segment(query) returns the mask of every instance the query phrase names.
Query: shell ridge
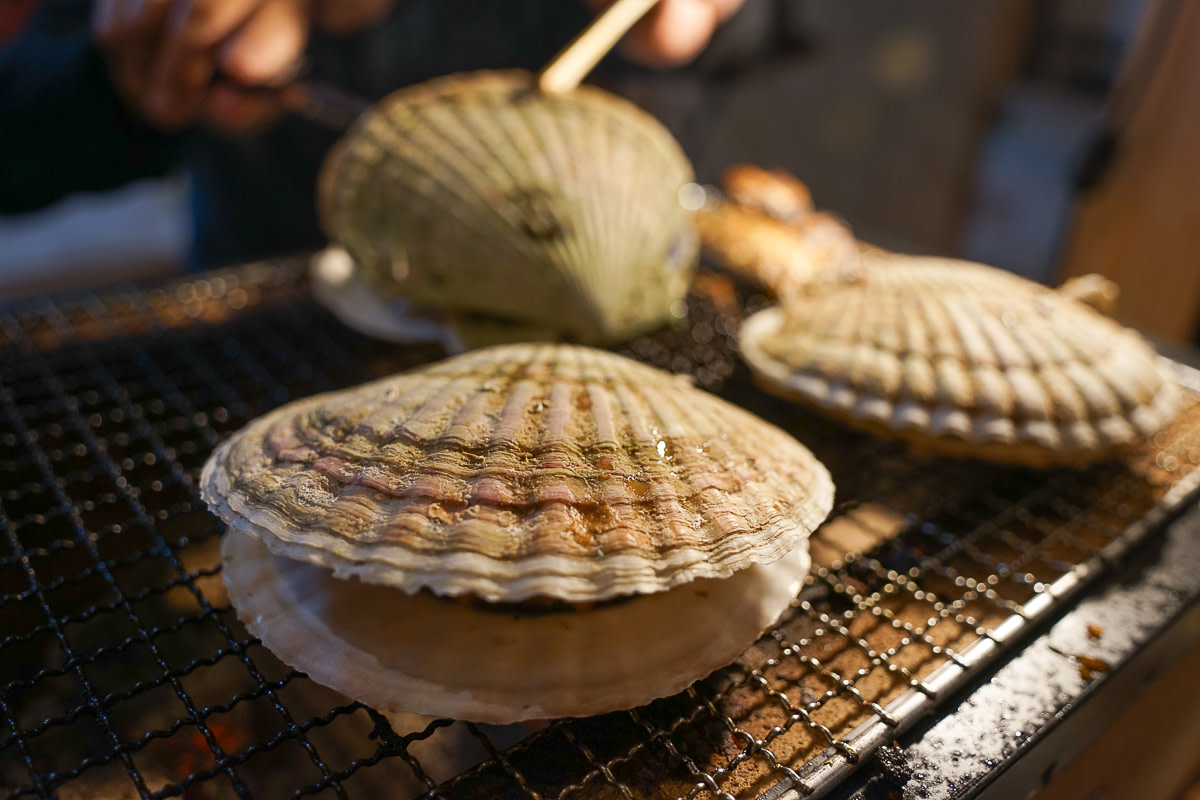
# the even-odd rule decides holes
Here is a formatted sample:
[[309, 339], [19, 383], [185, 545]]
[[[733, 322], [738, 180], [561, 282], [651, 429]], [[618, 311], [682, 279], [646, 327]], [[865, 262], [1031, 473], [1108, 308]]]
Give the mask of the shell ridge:
[[[484, 201], [482, 205], [463, 199], [473, 216], [481, 207], [489, 210], [484, 216], [499, 235], [494, 241], [504, 241], [525, 259], [540, 263], [546, 258], [528, 239], [512, 236], [513, 221], [504, 212], [505, 205], [496, 198], [489, 198], [489, 187], [507, 198], [525, 189], [508, 167], [507, 161], [500, 158], [493, 142], [482, 137], [482, 131], [487, 125], [480, 126], [474, 116], [467, 116], [460, 103], [443, 101], [427, 108], [425, 121], [428, 127], [426, 149], [438, 157], [438, 164], [449, 174], [458, 176], [476, 197]], [[442, 152], [443, 145], [453, 149], [453, 154]], [[464, 220], [469, 231], [472, 227], [473, 220]], [[475, 134], [471, 137], [464, 136], [466, 130]], [[430, 115], [431, 110], [443, 113]], [[483, 164], [489, 165], [491, 169], [485, 169]]]
[[564, 119], [576, 116], [580, 111], [575, 104], [563, 102], [563, 108], [552, 116], [543, 108], [536, 108], [529, 113], [518, 116], [506, 130], [506, 134], [514, 140], [519, 136], [543, 157], [538, 163], [541, 172], [540, 181], [555, 192], [561, 192], [565, 202], [559, 203], [558, 213], [568, 212], [568, 222], [576, 236], [565, 238], [560, 244], [560, 258], [557, 264], [565, 279], [574, 284], [577, 296], [588, 298], [589, 294], [581, 280], [578, 267], [594, 259], [597, 239], [594, 228], [587, 225], [586, 212], [594, 210], [595, 204], [578, 202], [578, 198], [570, 195], [566, 190], [577, 191], [584, 182], [572, 167], [581, 159], [568, 142], [577, 144], [579, 139], [563, 141], [562, 137], [554, 137]]
[[[475, 254], [472, 260], [483, 265], [497, 259], [496, 246], [502, 241], [508, 249], [507, 263], [532, 263], [545, 256], [527, 239], [513, 236], [511, 222], [494, 202], [488, 202], [489, 186], [497, 186], [495, 175], [482, 170], [461, 133], [470, 127], [464, 119], [453, 125], [456, 103], [431, 103], [440, 113], [429, 114], [430, 108], [422, 109], [423, 124], [410, 132], [401, 129], [392, 117], [384, 117], [383, 122], [394, 137], [393, 144], [401, 148], [408, 162], [420, 165], [427, 179], [436, 181], [428, 192], [417, 194], [423, 205], [434, 205], [456, 222], [455, 235], [458, 245], [467, 244]], [[436, 302], [492, 313], [503, 313], [508, 309], [496, 306], [489, 292], [472, 294], [439, 290]], [[420, 182], [397, 181], [390, 190], [412, 195]], [[435, 258], [423, 266], [428, 270], [437, 271], [442, 265]], [[433, 186], [441, 186], [450, 191], [433, 191]], [[541, 308], [543, 304], [537, 301], [532, 307]], [[485, 234], [485, 226], [495, 233]], [[501, 191], [507, 193], [502, 185], [497, 185]]]
[[[545, 160], [540, 166], [542, 170], [542, 180], [546, 185], [559, 187], [577, 192], [584, 182], [574, 168], [579, 160], [568, 143], [579, 141], [556, 136], [564, 120], [576, 116], [579, 110], [572, 105], [570, 113], [565, 107], [559, 114], [551, 115], [544, 108], [536, 107], [516, 120], [520, 128], [508, 131], [510, 136], [521, 135], [543, 155]], [[598, 240], [595, 227], [591, 222], [597, 204], [580, 202], [562, 202], [560, 211], [570, 212], [568, 221], [577, 235], [566, 240], [566, 249], [558, 265], [566, 280], [574, 284], [577, 297], [591, 296], [580, 282], [576, 267], [596, 257], [592, 249]], [[564, 200], [573, 199], [564, 191]]]
[[[202, 494], [227, 525], [239, 525], [277, 552], [371, 580], [450, 593], [484, 591], [489, 582], [529, 581], [549, 593], [557, 576], [590, 585], [591, 597], [659, 591], [705, 575], [727, 574], [752, 562], [770, 561], [798, 543], [832, 504], [832, 482], [809, 452], [770, 425], [664, 373], [612, 354], [569, 346], [521, 345], [476, 352], [440, 365], [280, 407], [249, 424], [216, 450], [202, 475]], [[316, 447], [315, 461], [283, 463], [263, 451], [271, 434], [296, 422], [298, 442]], [[393, 430], [379, 407], [404, 396], [424, 397], [397, 426], [413, 434], [370, 455], [366, 444]], [[451, 432], [469, 429], [483, 453], [464, 452], [451, 442]], [[347, 433], [358, 437], [340, 451], [329, 437]], [[744, 449], [770, 446], [771, 454], [747, 459]], [[412, 381], [425, 382], [435, 390], [405, 394]], [[375, 424], [374, 433], [358, 429], [367, 417]], [[473, 428], [477, 408], [487, 417]]]
[[[482, 124], [477, 120], [464, 114], [460, 104], [455, 106], [462, 124], [470, 123], [479, 143], [490, 153], [492, 165], [503, 173], [509, 191], [504, 193], [509, 201], [503, 204], [493, 203], [493, 207], [503, 216], [503, 209], [512, 209], [516, 196], [545, 197], [549, 200], [555, 219], [551, 223], [557, 227], [564, 204], [558, 194], [558, 188], [546, 179], [546, 174], [524, 174], [514, 171], [514, 165], [526, 170], [537, 164], [539, 168], [544, 168], [544, 152], [531, 152], [523, 153], [514, 135], [514, 117], [518, 117], [516, 125], [520, 125], [520, 110], [504, 103], [489, 102], [487, 115]], [[572, 257], [567, 239], [561, 231], [545, 238], [539, 238], [540, 247], [534, 245], [532, 229], [525, 231], [526, 235], [516, 239], [533, 260], [544, 268], [549, 266], [562, 279], [568, 279]], [[507, 220], [512, 229], [520, 231], [530, 224], [528, 219], [522, 218]]]
[[[424, 203], [436, 204], [439, 210], [460, 223], [460, 231], [469, 236], [475, 234], [475, 215], [479, 206], [471, 202], [470, 197], [483, 195], [482, 185], [486, 185], [486, 175], [482, 181], [478, 165], [462, 150], [458, 148], [453, 126], [449, 132], [442, 128], [435, 119], [426, 119], [412, 130], [402, 129], [393, 117], [386, 115], [372, 132], [404, 155], [408, 164], [421, 168], [423, 178], [431, 180], [437, 175], [450, 193], [421, 191], [422, 182], [395, 181], [390, 188], [420, 199]], [[500, 213], [483, 216], [483, 221], [499, 234], [505, 234], [507, 221]], [[448, 158], [438, 145], [454, 146], [463, 159]], [[461, 166], [468, 165], [474, 169], [474, 177]], [[447, 205], [446, 198], [455, 201]]]
[[[226, 525], [260, 540], [275, 555], [332, 569], [339, 578], [355, 577], [370, 583], [392, 586], [410, 595], [436, 582], [439, 593], [447, 596], [476, 595], [487, 601], [519, 601], [555, 590], [552, 596], [574, 603], [605, 599], [632, 593], [646, 594], [664, 591], [700, 578], [727, 578], [739, 570], [749, 556], [759, 563], [770, 563], [794, 549], [795, 533], [807, 521], [776, 517], [766, 523], [763, 541], [753, 545], [735, 536], [718, 537], [710, 548], [682, 544], [649, 554], [647, 550], [629, 550], [605, 555], [606, 570], [597, 573], [592, 555], [541, 554], [501, 560], [475, 551], [420, 551], [396, 544], [372, 551], [368, 560], [346, 539], [322, 532], [323, 547], [309, 547], [302, 539], [260, 524], [256, 514], [234, 509]], [[826, 507], [826, 514], [832, 503], [832, 492]]]
[[[374, 241], [352, 235], [343, 239], [346, 246], [357, 252], [364, 270], [364, 276], [375, 286], [394, 292], [397, 284], [394, 277], [398, 265], [402, 266], [405, 276], [411, 268], [412, 254], [407, 247], [398, 251], [381, 249]], [[445, 203], [449, 193], [443, 193], [437, 198], [431, 198], [404, 183], [390, 190], [399, 193], [401, 204], [419, 208], [425, 206], [437, 206], [445, 219], [455, 220], [468, 231], [459, 242], [464, 249], [473, 253], [471, 258], [484, 264], [495, 257], [494, 251], [485, 248], [489, 241], [481, 232], [471, 228], [465, 216], [468, 212], [465, 201], [456, 205]], [[415, 253], [420, 268], [435, 271], [439, 266], [435, 263], [419, 263], [424, 261], [421, 253]], [[418, 294], [414, 298], [418, 303], [433, 303], [440, 299], [436, 296], [428, 297]], [[402, 201], [405, 196], [414, 198], [416, 202], [411, 204]]]

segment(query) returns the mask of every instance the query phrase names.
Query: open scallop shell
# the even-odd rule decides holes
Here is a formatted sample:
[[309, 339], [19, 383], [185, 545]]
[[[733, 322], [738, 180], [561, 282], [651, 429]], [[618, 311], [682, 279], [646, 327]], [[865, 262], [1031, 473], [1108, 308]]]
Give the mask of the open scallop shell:
[[376, 288], [434, 308], [489, 315], [554, 331], [561, 337], [587, 343], [614, 343], [665, 323], [686, 293], [698, 252], [689, 212], [679, 202], [679, 190], [692, 179], [691, 165], [665, 127], [633, 105], [597, 89], [583, 87], [564, 95], [539, 95], [529, 73], [489, 72], [447, 77], [396, 92], [359, 120], [332, 152], [319, 179], [319, 203], [322, 221], [331, 238], [350, 253]]
[[809, 565], [804, 543], [770, 565], [753, 565], [726, 579], [701, 579], [671, 590], [580, 610], [521, 612], [443, 600], [426, 593], [408, 595], [395, 588], [336, 578], [325, 568], [271, 554], [263, 542], [247, 534], [229, 530], [223, 543], [223, 573], [234, 606], [250, 632], [285, 662], [320, 682], [379, 709], [408, 711], [492, 723], [595, 714], [633, 707], [677, 692], [737, 657], [785, 610], [798, 591]]
[[874, 432], [894, 432], [937, 452], [1034, 465], [1087, 464], [1159, 429], [1175, 415], [1179, 392], [1145, 339], [1069, 297], [1000, 270], [953, 260], [877, 253], [864, 256], [865, 279], [753, 315], [743, 326], [740, 337], [742, 353], [766, 389], [809, 403]]
[[289, 404], [249, 424], [218, 449], [205, 466], [201, 486], [206, 501], [230, 527], [262, 538], [273, 552], [329, 567], [337, 573], [414, 592], [425, 587], [440, 595], [472, 594], [490, 601], [517, 601], [540, 595], [577, 603], [669, 589], [698, 578], [726, 577], [754, 563], [770, 563], [803, 542], [832, 508], [833, 486], [828, 473], [809, 451], [778, 428], [670, 374], [610, 353], [570, 345], [512, 345], [477, 351], [395, 377]]

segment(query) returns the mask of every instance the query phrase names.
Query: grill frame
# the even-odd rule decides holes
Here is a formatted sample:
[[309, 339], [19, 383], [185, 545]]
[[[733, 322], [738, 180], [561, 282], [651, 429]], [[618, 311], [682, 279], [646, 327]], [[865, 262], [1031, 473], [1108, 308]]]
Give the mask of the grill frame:
[[[17, 529], [50, 524], [28, 519], [17, 525], [1, 510], [9, 550], [0, 559], [0, 578], [18, 565], [29, 580], [28, 595], [15, 602], [35, 599], [49, 626], [33, 630], [34, 637], [50, 632], [58, 643], [86, 699], [68, 723], [94, 713], [113, 749], [97, 762], [121, 764], [140, 796], [172, 796], [223, 778], [234, 796], [252, 796], [242, 770], [255, 757], [295, 740], [321, 778], [297, 791], [305, 795], [331, 789], [338, 796], [349, 796], [344, 784], [358, 773], [388, 759], [404, 761], [431, 790], [438, 788], [409, 750], [452, 726], [439, 720], [406, 735], [397, 734], [384, 716], [357, 703], [334, 705], [323, 713], [298, 721], [282, 694], [301, 677], [292, 670], [275, 679], [257, 666], [261, 657], [248, 655], [256, 644], [238, 631], [227, 610], [214, 607], [198, 587], [200, 580], [217, 578], [214, 569], [190, 570], [179, 555], [195, 542], [186, 537], [183, 543], [166, 538], [156, 522], [205, 513], [195, 492], [195, 476], [207, 450], [173, 453], [170, 424], [152, 403], [183, 413], [209, 450], [234, 427], [212, 419], [192, 401], [176, 374], [132, 344], [152, 345], [158, 338], [196, 370], [209, 397], [220, 399], [230, 419], [244, 420], [292, 397], [295, 391], [255, 360], [264, 357], [246, 346], [218, 345], [232, 373], [258, 387], [250, 400], [199, 351], [229, 333], [222, 327], [244, 325], [241, 335], [261, 336], [263, 349], [277, 351], [279, 365], [291, 365], [297, 385], [315, 390], [338, 387], [346, 379], [333, 374], [337, 361], [357, 362], [384, 349], [347, 332], [341, 341], [310, 342], [325, 361], [318, 362], [271, 328], [272, 323], [299, 336], [306, 326], [307, 292], [299, 263], [261, 264], [153, 288], [130, 288], [60, 300], [42, 299], [0, 312], [3, 420], [6, 429], [33, 458], [19, 468], [35, 467], [69, 525], [72, 544], [44, 554], [22, 543]], [[835, 672], [829, 698], [851, 696], [872, 709], [870, 719], [837, 739], [825, 730], [831, 745], [796, 768], [779, 764], [771, 748], [796, 724], [819, 729], [808, 714], [819, 712], [825, 701], [796, 705], [751, 668], [741, 678], [743, 685], [754, 683], [788, 712], [792, 720], [781, 730], [755, 738], [728, 715], [713, 710], [734, 689], [692, 689], [687, 696], [695, 715], [721, 717], [730, 735], [746, 743], [740, 759], [735, 754], [712, 772], [699, 768], [687, 749], [671, 738], [686, 724], [657, 725], [655, 712], [631, 711], [629, 718], [647, 729], [644, 749], [659, 748], [664, 759], [694, 778], [690, 795], [725, 796], [723, 783], [743, 762], [766, 759], [781, 779], [759, 796], [777, 797], [791, 789], [808, 798], [826, 795], [873, 750], [932, 711], [940, 700], [974, 678], [1016, 640], [1067, 603], [1194, 496], [1200, 481], [1200, 471], [1191, 468], [1163, 497], [1093, 555], [1042, 588], [1021, 611], [952, 656], [914, 688], [880, 706], [864, 698], [855, 679], [845, 680]], [[123, 703], [99, 692], [86, 671], [106, 656], [90, 661], [76, 652], [62, 628], [91, 625], [91, 620], [119, 611], [126, 615], [135, 628], [134, 640], [145, 644], [164, 676], [155, 686], [135, 689], [133, 697], [169, 685], [186, 711], [169, 734], [156, 730], [138, 746], [131, 746], [110, 719], [110, 707]], [[196, 624], [214, 623], [230, 644], [217, 659], [235, 656], [258, 684], [250, 695], [234, 693], [213, 710], [195, 704], [183, 682], [197, 669], [214, 666], [194, 659], [185, 670], [171, 668], [169, 655], [155, 643], [192, 622], [184, 618], [161, 628], [146, 623], [137, 605], [146, 599], [122, 584], [120, 570], [136, 566], [144, 558], [164, 558], [176, 576], [162, 594], [181, 588], [195, 597], [200, 610]], [[9, 379], [31, 365], [45, 376], [41, 379], [57, 399], [75, 397], [65, 379], [84, 371], [98, 377], [138, 439], [148, 442], [155, 463], [168, 465], [174, 485], [191, 488], [191, 497], [164, 518], [151, 514], [130, 476], [141, 468], [111, 455], [107, 429], [101, 442], [78, 404], [61, 403], [68, 426], [59, 421], [28, 425], [42, 415], [17, 403]], [[111, 563], [102, 553], [105, 538], [125, 535], [126, 529], [105, 534], [90, 523], [87, 510], [70, 495], [74, 481], [55, 470], [73, 457], [50, 458], [43, 429], [52, 433], [57, 424], [61, 441], [68, 430], [76, 431], [92, 464], [90, 481], [108, 477], [122, 501], [135, 511], [132, 527], [142, 527], [153, 542], [139, 557], [125, 556], [129, 564]], [[543, 732], [509, 748], [497, 746], [486, 726], [463, 726], [516, 790], [529, 788], [515, 760], [528, 757], [528, 749], [560, 736], [584, 767], [581, 777], [558, 794], [571, 797], [572, 791], [622, 783], [617, 771], [636, 753], [613, 759], [601, 758], [578, 727], [558, 721]], [[39, 581], [38, 569], [53, 571], [53, 558], [77, 548], [91, 559], [85, 581], [97, 576], [115, 598], [109, 609], [65, 621], [55, 614], [50, 600], [66, 583], [48, 588]], [[212, 765], [197, 769], [179, 781], [151, 789], [136, 756], [157, 739], [170, 740], [190, 723], [211, 753]], [[254, 702], [265, 697], [286, 725], [282, 739], [234, 749], [208, 722], [225, 708]], [[18, 789], [6, 796], [50, 796], [63, 774], [48, 779], [38, 769], [29, 744], [55, 725], [31, 735], [16, 723], [19, 711], [10, 707], [11, 682], [0, 690], [0, 723], [14, 733], [0, 741], [0, 758], [17, 750], [31, 777], [28, 791]], [[335, 770], [312, 739], [317, 733], [347, 717], [360, 717], [356, 730], [379, 743], [374, 753]], [[718, 314], [708, 337], [686, 333], [699, 344], [683, 360], [709, 370], [702, 382], [719, 383], [730, 375], [729, 327]], [[831, 629], [839, 624], [834, 616], [821, 620], [821, 603], [830, 597], [839, 569], [873, 557], [872, 551], [847, 559], [843, 567], [820, 566], [800, 600], [799, 610]], [[674, 332], [664, 340], [647, 339], [630, 345], [629, 353], [665, 366], [676, 366], [681, 332]], [[769, 417], [792, 414], [742, 383], [725, 384], [726, 395]], [[119, 379], [118, 360], [108, 356], [129, 355], [160, 393], [138, 404], [125, 387], [138, 386], [140, 378]], [[898, 446], [871, 446], [870, 453], [884, 459], [865, 472], [887, 472], [886, 460], [898, 458]], [[90, 363], [64, 367], [53, 362], [66, 348], [76, 348]], [[491, 768], [486, 766], [445, 786], [451, 795]], [[1200, 391], [1196, 371], [1178, 367], [1181, 381]], [[838, 441], [866, 442], [856, 435], [836, 428], [831, 435]], [[805, 646], [779, 639], [783, 652], [801, 653]], [[892, 667], [887, 658], [867, 649], [874, 665]], [[58, 673], [19, 679], [23, 683], [54, 680]], [[437, 355], [429, 348], [411, 352], [414, 361]], [[1061, 472], [1048, 473], [1042, 487], [1055, 480], [1073, 480]], [[633, 789], [614, 788], [614, 796], [635, 796]], [[14, 643], [0, 636], [0, 655]], [[0, 590], [0, 611], [12, 594]], [[804, 663], [825, 670], [811, 654]], [[985, 538], [978, 528], [963, 540]], [[119, 348], [110, 355], [104, 349], [115, 342]], [[933, 466], [944, 477], [954, 470]], [[210, 537], [220, 535], [214, 520]], [[847, 648], [855, 637], [846, 633]], [[0, 457], [0, 475], [7, 462]], [[80, 775], [92, 768], [83, 763]], [[330, 331], [330, 320], [319, 323]]]
[[[959, 655], [963, 665], [953, 661], [945, 664], [923, 681], [930, 694], [912, 688], [884, 708], [898, 723], [891, 727], [882, 720], [874, 720], [857, 728], [846, 737], [846, 744], [860, 755], [857, 760], [831, 748], [808, 764], [799, 782], [785, 780], [754, 800], [773, 800], [794, 787], [802, 797], [816, 800], [825, 797], [859, 766], [862, 755], [873, 753], [935, 711], [938, 703], [979, 677], [984, 669], [1007, 654], [1006, 649], [1055, 614], [1060, 613], [1099, 577], [1117, 564], [1153, 533], [1187, 509], [1200, 492], [1200, 470], [1195, 470], [1169, 490], [1167, 497], [1103, 549], [1049, 586], [1035, 604], [1024, 604], [1025, 616], [1014, 615], [999, 627], [988, 631], [986, 636], [977, 640]], [[1164, 359], [1176, 373], [1182, 386], [1200, 392], [1200, 370]]]

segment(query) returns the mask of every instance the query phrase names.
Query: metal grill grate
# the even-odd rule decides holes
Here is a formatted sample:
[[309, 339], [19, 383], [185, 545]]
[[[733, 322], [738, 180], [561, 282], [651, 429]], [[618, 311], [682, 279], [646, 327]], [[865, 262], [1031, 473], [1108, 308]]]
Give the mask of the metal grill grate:
[[681, 372], [795, 432], [830, 468], [838, 485], [839, 509], [813, 539], [814, 574], [787, 616], [734, 664], [678, 695], [633, 711], [553, 723], [535, 732], [377, 712], [318, 686], [280, 663], [243, 630], [225, 597], [217, 566], [220, 527], [199, 500], [194, 479], [219, 439], [280, 402], [394, 372], [440, 356], [436, 348], [399, 348], [358, 337], [312, 304], [298, 264], [252, 266], [158, 289], [42, 301], [0, 315], [0, 797], [355, 797], [419, 795], [454, 797], [778, 797], [786, 787], [815, 796], [935, 703], [1147, 532], [1191, 492], [1200, 460], [1200, 407], [1193, 393], [1179, 422], [1140, 454], [1081, 473], [1031, 471], [915, 458], [754, 391], [729, 342], [740, 304], [729, 285], [709, 278], [694, 299], [690, 327], [634, 342], [627, 353]]

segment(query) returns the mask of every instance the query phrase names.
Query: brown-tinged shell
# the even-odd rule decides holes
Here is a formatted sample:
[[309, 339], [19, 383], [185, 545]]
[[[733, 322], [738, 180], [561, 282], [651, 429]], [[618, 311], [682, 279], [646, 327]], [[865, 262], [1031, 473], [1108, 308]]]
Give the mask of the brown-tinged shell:
[[782, 169], [768, 170], [749, 164], [736, 164], [729, 167], [722, 173], [721, 186], [732, 201], [745, 208], [759, 211], [785, 222], [799, 222], [814, 211], [811, 194], [806, 185], [794, 176]]
[[722, 178], [723, 197], [715, 190], [708, 193], [706, 201], [696, 214], [696, 225], [705, 254], [719, 266], [767, 290], [784, 301], [794, 295], [804, 293], [825, 282], [840, 282], [857, 279], [859, 244], [846, 224], [832, 214], [814, 212], [808, 189], [802, 182], [783, 170], [768, 171], [750, 164], [736, 164], [724, 171]]
[[677, 377], [613, 354], [570, 345], [511, 345], [479, 351], [366, 385], [289, 404], [251, 423], [218, 448], [205, 467], [201, 486], [206, 501], [230, 527], [262, 538], [273, 552], [411, 592], [426, 588], [443, 595], [473, 594], [491, 601], [516, 601], [540, 595], [577, 603], [668, 589], [698, 578], [728, 576], [752, 564], [771, 562], [801, 543], [829, 512], [834, 489], [827, 472], [808, 450], [779, 429]]
[[1119, 286], [1109, 278], [1098, 274], [1085, 274], [1071, 277], [1059, 287], [1058, 291], [1075, 300], [1091, 307], [1105, 316], [1112, 316], [1115, 312], [1119, 301], [1120, 291]]
[[1180, 393], [1146, 339], [1060, 293], [990, 267], [945, 259], [875, 253], [864, 256], [864, 280], [752, 316], [741, 331], [741, 351], [766, 389], [809, 403], [871, 431], [896, 433], [933, 451], [1029, 465], [1086, 464], [1157, 431], [1175, 415]]
[[381, 710], [401, 710], [491, 723], [597, 714], [635, 706], [675, 693], [737, 657], [786, 609], [798, 591], [808, 567], [807, 547], [803, 543], [770, 565], [754, 564], [726, 579], [700, 579], [668, 591], [610, 602], [587, 609], [532, 612], [506, 605], [494, 610], [482, 605], [444, 600], [423, 592], [411, 596], [391, 587], [335, 578], [329, 569], [272, 554], [261, 540], [232, 529], [222, 542], [223, 574], [233, 604], [249, 631], [284, 662], [307, 673], [312, 679]]
[[696, 212], [696, 224], [704, 250], [719, 266], [767, 290], [776, 297], [785, 298], [805, 293], [816, 284], [856, 279], [859, 247], [851, 232], [841, 221], [829, 214], [813, 212], [794, 225], [740, 205], [719, 201]]
[[696, 262], [697, 246], [689, 212], [679, 202], [679, 190], [693, 179], [691, 167], [677, 143], [660, 123], [628, 102], [586, 86], [563, 95], [540, 95], [528, 73], [513, 71], [452, 75], [394, 93], [361, 118], [330, 154], [319, 181], [319, 208], [325, 230], [359, 262], [367, 279], [381, 291], [401, 295], [418, 304], [465, 314], [482, 314], [555, 332], [559, 337], [587, 343], [612, 343], [665, 323], [685, 295]]

